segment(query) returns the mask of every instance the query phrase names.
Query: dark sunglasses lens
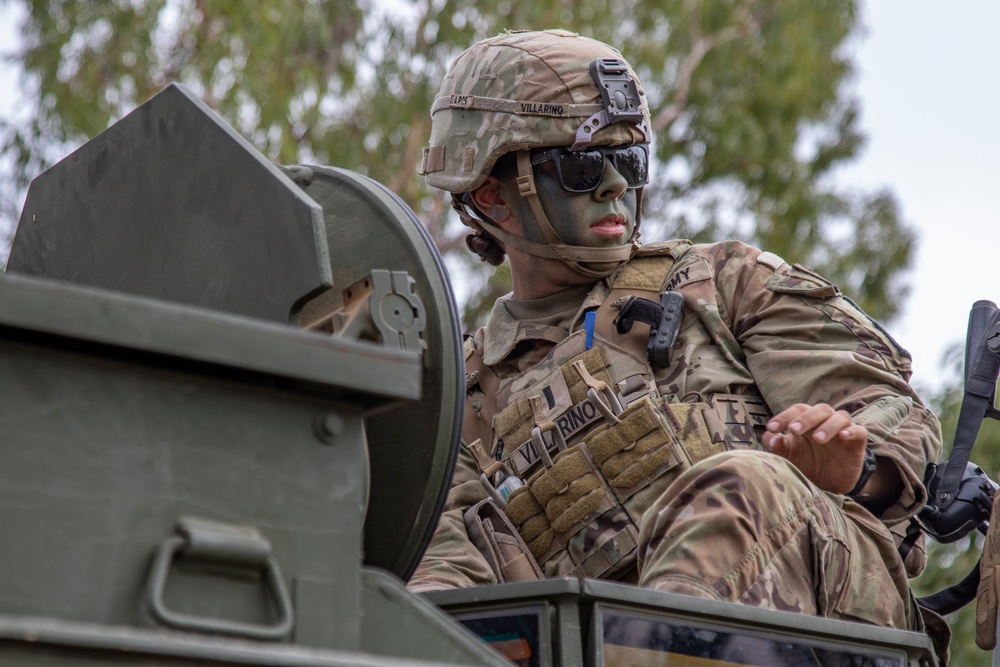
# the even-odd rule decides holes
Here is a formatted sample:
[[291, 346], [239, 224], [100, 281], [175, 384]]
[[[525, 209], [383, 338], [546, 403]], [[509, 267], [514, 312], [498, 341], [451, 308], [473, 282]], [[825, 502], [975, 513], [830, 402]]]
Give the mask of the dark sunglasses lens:
[[605, 166], [605, 153], [610, 157], [615, 168], [626, 180], [630, 188], [642, 187], [648, 181], [648, 158], [645, 149], [640, 146], [631, 146], [614, 150], [594, 150], [565, 153], [559, 156], [559, 168], [563, 188], [572, 192], [588, 192], [594, 190], [603, 179]]
[[648, 161], [646, 151], [640, 146], [631, 146], [615, 152], [613, 162], [616, 169], [626, 180], [629, 187], [633, 188], [645, 185], [648, 179]]
[[563, 188], [572, 192], [587, 192], [596, 188], [603, 177], [605, 158], [599, 151], [581, 151], [562, 154], [559, 160], [559, 167]]

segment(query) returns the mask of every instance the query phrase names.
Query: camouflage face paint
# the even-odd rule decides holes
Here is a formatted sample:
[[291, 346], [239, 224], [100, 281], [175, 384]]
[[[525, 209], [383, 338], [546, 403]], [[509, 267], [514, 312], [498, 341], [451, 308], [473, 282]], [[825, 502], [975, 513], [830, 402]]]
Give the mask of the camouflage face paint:
[[[535, 183], [543, 209], [554, 230], [565, 244], [573, 246], [602, 247], [621, 245], [630, 238], [635, 226], [636, 199], [635, 190], [627, 189], [627, 183], [610, 163], [606, 163], [603, 179], [594, 191], [586, 193], [568, 193], [561, 187], [551, 164], [544, 163], [534, 168]], [[517, 194], [516, 185], [507, 190], [512, 196], [508, 196], [512, 214], [520, 223], [524, 237], [534, 242], [545, 242], [529, 202]]]

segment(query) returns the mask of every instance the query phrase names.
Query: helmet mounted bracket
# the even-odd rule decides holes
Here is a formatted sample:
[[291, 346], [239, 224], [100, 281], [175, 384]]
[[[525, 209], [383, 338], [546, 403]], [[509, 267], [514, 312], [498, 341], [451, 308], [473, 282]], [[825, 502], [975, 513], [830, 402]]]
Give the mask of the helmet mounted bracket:
[[597, 58], [590, 64], [590, 73], [602, 97], [604, 108], [587, 118], [577, 130], [571, 151], [582, 150], [589, 146], [595, 133], [602, 128], [617, 122], [633, 122], [643, 134], [645, 143], [651, 142], [651, 135], [640, 106], [640, 96], [637, 83], [630, 73], [624, 60], [617, 58]]

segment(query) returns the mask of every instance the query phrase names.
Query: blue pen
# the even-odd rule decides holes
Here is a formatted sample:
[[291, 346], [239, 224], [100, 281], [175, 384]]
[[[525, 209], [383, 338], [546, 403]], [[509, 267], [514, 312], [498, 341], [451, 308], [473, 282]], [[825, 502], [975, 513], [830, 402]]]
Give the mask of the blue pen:
[[591, 349], [593, 345], [593, 340], [596, 321], [596, 311], [589, 311], [585, 316], [584, 329], [586, 333], [585, 345], [586, 349]]

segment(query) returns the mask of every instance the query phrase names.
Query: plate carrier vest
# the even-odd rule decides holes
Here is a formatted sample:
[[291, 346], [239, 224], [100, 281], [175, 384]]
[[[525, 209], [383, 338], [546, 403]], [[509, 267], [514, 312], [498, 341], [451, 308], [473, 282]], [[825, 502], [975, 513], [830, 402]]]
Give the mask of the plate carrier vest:
[[586, 345], [586, 331], [577, 331], [556, 345], [543, 360], [517, 376], [500, 379], [467, 342], [467, 383], [470, 393], [478, 386], [485, 396], [480, 411], [467, 399], [464, 438], [477, 463], [484, 485], [517, 530], [547, 577], [570, 577], [634, 579], [641, 515], [685, 469], [708, 456], [739, 447], [761, 448], [760, 438], [770, 413], [762, 399], [755, 395], [715, 394], [705, 402], [684, 402], [659, 395], [647, 353], [649, 325], [634, 326], [627, 334], [619, 334], [614, 324], [618, 310], [629, 296], [656, 301], [670, 282], [672, 265], [690, 246], [686, 241], [647, 245], [613, 278], [611, 294], [597, 309], [592, 347]]

